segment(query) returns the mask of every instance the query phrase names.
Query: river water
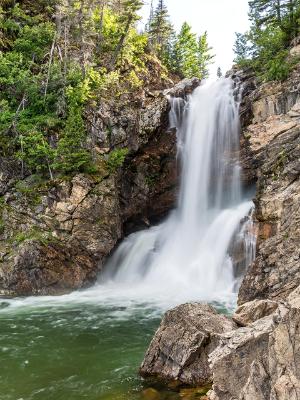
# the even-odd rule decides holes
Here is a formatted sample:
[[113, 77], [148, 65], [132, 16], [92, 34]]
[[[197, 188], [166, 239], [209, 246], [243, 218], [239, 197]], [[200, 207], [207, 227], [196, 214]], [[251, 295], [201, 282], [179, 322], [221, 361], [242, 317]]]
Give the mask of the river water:
[[[124, 240], [108, 262], [105, 270], [93, 288], [59, 297], [22, 298], [0, 301], [0, 400], [96, 400], [141, 399], [147, 384], [137, 377], [137, 370], [164, 311], [178, 304], [189, 301], [203, 301], [213, 303], [224, 313], [235, 306], [239, 278], [234, 271], [234, 265], [229, 249], [236, 237], [245, 242], [245, 269], [254, 258], [255, 239], [246, 224], [252, 224], [247, 219], [253, 205], [241, 187], [239, 157], [239, 105], [235, 95], [233, 82], [229, 79], [221, 79], [215, 83], [197, 88], [187, 101], [171, 98], [170, 126], [177, 128], [178, 160], [182, 167], [182, 174], [177, 206], [163, 223], [148, 230], [134, 234]], [[161, 392], [161, 399], [178, 399], [178, 394], [168, 390]]]

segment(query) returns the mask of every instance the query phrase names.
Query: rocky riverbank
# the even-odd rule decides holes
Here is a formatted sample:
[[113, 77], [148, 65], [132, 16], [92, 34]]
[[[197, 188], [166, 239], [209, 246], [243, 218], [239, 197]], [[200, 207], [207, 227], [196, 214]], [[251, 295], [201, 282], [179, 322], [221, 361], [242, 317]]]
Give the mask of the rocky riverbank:
[[286, 82], [258, 85], [254, 77], [248, 72], [233, 71], [233, 78], [242, 82], [244, 90], [241, 106], [242, 133], [241, 140], [241, 161], [243, 168], [243, 181], [246, 186], [257, 181], [254, 218], [258, 231], [258, 238], [256, 259], [246, 272], [239, 293], [238, 308], [232, 318], [221, 317], [209, 306], [198, 304], [186, 304], [167, 313], [150, 346], [140, 370], [142, 376], [155, 378], [165, 382], [197, 386], [213, 385], [207, 396], [212, 400], [297, 400], [300, 395], [300, 252], [300, 180], [300, 66], [297, 66]]

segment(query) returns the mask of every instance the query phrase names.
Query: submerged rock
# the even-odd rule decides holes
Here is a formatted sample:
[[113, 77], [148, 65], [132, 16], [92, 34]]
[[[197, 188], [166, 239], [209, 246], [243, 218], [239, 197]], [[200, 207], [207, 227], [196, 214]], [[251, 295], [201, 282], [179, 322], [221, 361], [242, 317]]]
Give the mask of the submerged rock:
[[182, 305], [166, 313], [159, 328], [154, 337], [147, 352], [139, 373], [144, 377], [154, 377], [165, 382], [176, 381], [182, 384], [199, 385], [197, 386], [205, 385], [212, 382], [212, 374], [208, 362], [208, 355], [218, 346], [222, 333], [236, 329], [236, 324], [226, 316], [218, 314], [216, 310], [210, 306], [197, 303]]

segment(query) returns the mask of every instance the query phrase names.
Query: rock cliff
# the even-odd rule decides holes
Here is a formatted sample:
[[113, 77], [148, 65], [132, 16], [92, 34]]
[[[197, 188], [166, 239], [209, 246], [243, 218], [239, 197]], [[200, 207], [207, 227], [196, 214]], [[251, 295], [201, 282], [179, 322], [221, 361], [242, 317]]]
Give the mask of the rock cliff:
[[[59, 294], [90, 285], [94, 282], [106, 258], [125, 234], [145, 226], [163, 217], [174, 204], [177, 183], [176, 160], [176, 132], [168, 130], [168, 119], [169, 103], [163, 92], [170, 83], [161, 81], [159, 77], [154, 76], [141, 93], [109, 103], [96, 105], [94, 109], [86, 110], [86, 120], [89, 127], [89, 139], [96, 153], [103, 154], [103, 162], [98, 167], [98, 172], [50, 181], [43, 181], [30, 174], [14, 159], [0, 158], [0, 295], [9, 296], [20, 295]], [[123, 149], [129, 152], [122, 163], [115, 165], [109, 163], [109, 155], [112, 149]], [[200, 81], [192, 80], [183, 83], [174, 95], [184, 96]]]
[[244, 122], [243, 139], [245, 146], [242, 155], [246, 152], [248, 156], [246, 163], [257, 176], [257, 194], [255, 200], [256, 210], [255, 215], [259, 228], [257, 257], [255, 262], [248, 270], [241, 287], [239, 295], [239, 304], [256, 299], [284, 299], [296, 288], [300, 285], [300, 183], [299, 179], [300, 169], [300, 67], [298, 66], [288, 80], [282, 83], [266, 83], [247, 93], [243, 100], [242, 111], [248, 118]]

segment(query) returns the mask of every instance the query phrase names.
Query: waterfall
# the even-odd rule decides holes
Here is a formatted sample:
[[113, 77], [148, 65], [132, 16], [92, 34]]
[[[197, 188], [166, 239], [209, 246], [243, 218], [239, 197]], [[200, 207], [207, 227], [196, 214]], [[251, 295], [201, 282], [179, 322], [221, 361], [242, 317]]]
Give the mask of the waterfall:
[[[177, 129], [178, 156], [182, 169], [180, 189], [177, 207], [171, 213], [167, 220], [160, 225], [132, 235], [124, 240], [108, 262], [101, 280], [101, 287], [112, 285], [120, 290], [130, 290], [131, 296], [151, 297], [156, 299], [163, 297], [180, 301], [198, 300], [209, 301], [228, 301], [234, 294], [236, 279], [233, 268], [233, 263], [228, 250], [236, 232], [243, 235], [241, 228], [241, 221], [251, 210], [252, 202], [243, 197], [241, 187], [239, 157], [239, 105], [235, 98], [233, 82], [229, 79], [220, 79], [216, 83], [200, 85], [186, 101], [178, 98], [170, 98], [171, 109], [170, 114], [170, 126]], [[250, 257], [246, 254], [245, 259], [249, 261]]]

